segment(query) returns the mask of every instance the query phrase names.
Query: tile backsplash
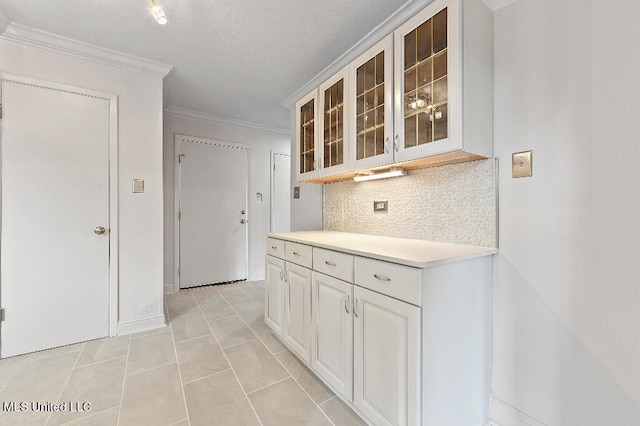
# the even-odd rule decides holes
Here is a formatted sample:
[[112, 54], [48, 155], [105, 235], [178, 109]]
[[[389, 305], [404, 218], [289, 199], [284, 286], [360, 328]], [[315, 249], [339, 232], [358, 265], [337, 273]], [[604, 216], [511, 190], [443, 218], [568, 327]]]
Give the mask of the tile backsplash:
[[[491, 247], [497, 247], [497, 159], [484, 160], [411, 171], [403, 177], [363, 182], [347, 181], [324, 185], [323, 228], [327, 230], [369, 234]], [[388, 201], [388, 212], [373, 212], [373, 201]]]

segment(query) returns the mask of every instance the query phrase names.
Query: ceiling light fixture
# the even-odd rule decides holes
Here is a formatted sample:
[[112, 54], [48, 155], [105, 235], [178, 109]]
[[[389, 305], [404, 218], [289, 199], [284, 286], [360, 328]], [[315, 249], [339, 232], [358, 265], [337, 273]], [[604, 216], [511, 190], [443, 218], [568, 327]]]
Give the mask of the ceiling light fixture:
[[395, 177], [403, 176], [407, 175], [407, 172], [401, 169], [392, 169], [392, 170], [385, 172], [360, 175], [353, 177], [354, 181], [359, 182], [364, 181], [381, 179]]
[[151, 0], [149, 6], [152, 14], [157, 23], [161, 25], [165, 25], [168, 21], [168, 19], [163, 10], [160, 6], [156, 4], [155, 0]]

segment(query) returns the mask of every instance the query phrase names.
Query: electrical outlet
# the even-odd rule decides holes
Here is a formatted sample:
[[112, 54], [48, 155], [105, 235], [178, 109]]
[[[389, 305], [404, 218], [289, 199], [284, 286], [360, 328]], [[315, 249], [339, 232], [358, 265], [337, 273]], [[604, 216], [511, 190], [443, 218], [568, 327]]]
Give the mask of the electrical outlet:
[[532, 151], [524, 151], [526, 152], [512, 153], [512, 178], [528, 177], [532, 177]]
[[374, 201], [374, 212], [384, 212], [388, 211], [388, 201]]

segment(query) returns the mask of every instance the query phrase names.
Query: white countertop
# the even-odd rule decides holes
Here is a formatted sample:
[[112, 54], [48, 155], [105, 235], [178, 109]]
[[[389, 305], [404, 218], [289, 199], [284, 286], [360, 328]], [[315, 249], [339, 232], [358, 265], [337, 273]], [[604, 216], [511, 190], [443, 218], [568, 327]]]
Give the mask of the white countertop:
[[493, 248], [434, 242], [429, 241], [386, 237], [381, 236], [330, 231], [301, 231], [285, 233], [269, 233], [268, 237], [305, 244], [405, 265], [422, 268], [479, 257], [492, 255], [497, 253], [497, 249]]

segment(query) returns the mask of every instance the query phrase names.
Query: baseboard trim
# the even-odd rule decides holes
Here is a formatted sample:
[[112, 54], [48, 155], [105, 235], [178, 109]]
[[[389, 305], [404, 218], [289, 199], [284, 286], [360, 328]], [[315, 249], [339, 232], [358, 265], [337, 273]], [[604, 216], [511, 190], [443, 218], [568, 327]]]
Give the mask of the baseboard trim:
[[525, 413], [491, 395], [490, 404], [490, 419], [489, 425], [504, 426], [546, 426], [545, 424]]
[[125, 322], [120, 322], [118, 325], [118, 335], [126, 335], [161, 328], [166, 326], [165, 318], [163, 314], [159, 316], [149, 317], [143, 319]]
[[175, 287], [173, 283], [169, 283], [164, 285], [164, 294], [170, 294], [175, 293]]

